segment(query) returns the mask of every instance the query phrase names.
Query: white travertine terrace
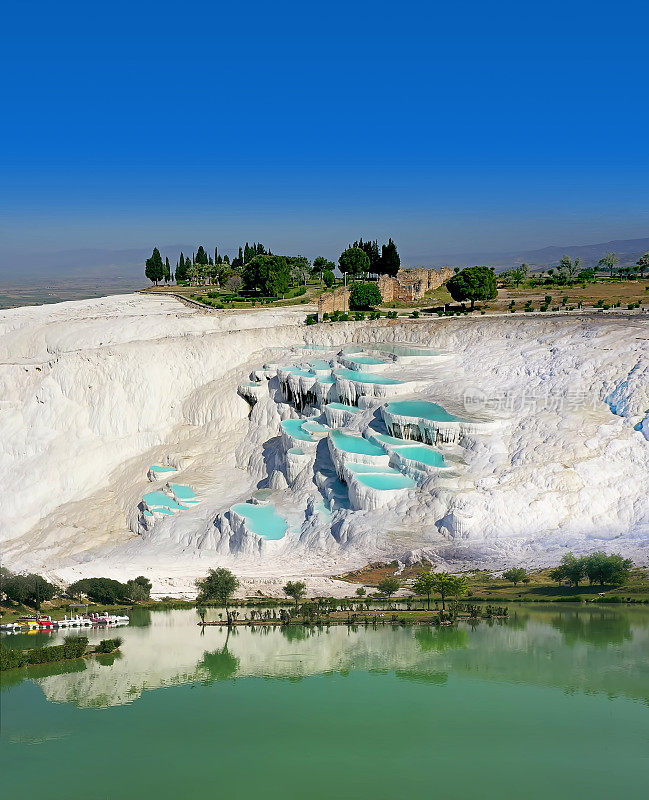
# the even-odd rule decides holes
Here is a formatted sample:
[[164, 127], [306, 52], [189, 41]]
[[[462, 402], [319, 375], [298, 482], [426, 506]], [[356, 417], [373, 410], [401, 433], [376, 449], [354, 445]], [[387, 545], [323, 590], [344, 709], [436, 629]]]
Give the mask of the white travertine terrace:
[[[194, 580], [215, 564], [227, 565], [250, 583], [301, 575], [313, 581], [371, 561], [427, 557], [448, 568], [501, 567], [515, 562], [533, 566], [554, 563], [566, 552], [618, 551], [647, 564], [649, 533], [649, 318], [631, 314], [537, 315], [303, 325], [304, 309], [202, 315], [170, 298], [133, 295], [0, 311], [0, 471], [4, 479], [0, 532], [4, 564], [13, 569], [36, 569], [62, 581], [93, 574], [125, 579], [148, 574], [159, 594], [192, 593]], [[311, 445], [283, 435], [280, 421], [298, 417], [366, 438], [389, 432], [436, 444], [451, 468], [423, 467], [386, 445], [388, 466], [417, 485], [392, 491], [389, 480], [363, 477], [348, 466], [361, 462], [329, 444], [333, 431], [319, 431]], [[280, 542], [263, 542], [229, 519], [231, 506], [250, 500], [258, 488], [272, 489], [272, 501], [291, 528]], [[429, 349], [444, 356], [385, 353], [386, 369], [352, 378], [338, 358], [347, 343], [375, 355], [383, 342]], [[164, 488], [165, 481], [192, 487], [201, 500], [179, 513], [157, 515], [155, 525], [143, 524], [143, 495]], [[463, 420], [438, 423], [382, 411], [389, 402], [433, 401]], [[178, 467], [172, 477], [151, 475], [152, 464]], [[308, 366], [316, 359], [332, 362], [333, 376]], [[358, 409], [352, 412], [326, 407], [342, 401]], [[363, 383], [369, 375], [401, 383]]]

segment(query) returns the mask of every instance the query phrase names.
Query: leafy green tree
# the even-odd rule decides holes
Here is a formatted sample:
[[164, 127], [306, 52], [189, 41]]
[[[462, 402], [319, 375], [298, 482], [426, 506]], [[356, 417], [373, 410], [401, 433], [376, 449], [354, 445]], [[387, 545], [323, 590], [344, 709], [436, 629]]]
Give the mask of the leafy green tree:
[[399, 255], [395, 244], [390, 237], [388, 244], [382, 246], [382, 253], [379, 264], [379, 271], [384, 274], [394, 277], [397, 275], [401, 264]]
[[413, 590], [418, 594], [427, 596], [427, 607], [430, 611], [430, 597], [432, 592], [436, 590], [436, 581], [434, 573], [429, 571], [423, 573], [418, 576], [413, 585]]
[[518, 583], [526, 579], [528, 576], [526, 569], [519, 567], [515, 567], [503, 572], [503, 578], [512, 582], [516, 587]]
[[641, 256], [636, 265], [641, 278], [643, 278], [645, 271], [649, 272], [649, 252], [648, 252]]
[[139, 602], [149, 600], [152, 586], [151, 582], [144, 576], [139, 576], [134, 579], [127, 581], [126, 585], [128, 590], [130, 599], [135, 602]]
[[164, 272], [163, 276], [166, 284], [167, 283], [168, 283], [170, 279], [171, 275], [171, 269], [169, 259], [167, 256], [165, 259]]
[[529, 267], [526, 263], [520, 264], [520, 266], [509, 271], [508, 275], [512, 283], [517, 287], [524, 281], [526, 280], [529, 274]]
[[493, 269], [483, 266], [467, 267], [455, 275], [447, 282], [446, 286], [453, 299], [457, 301], [470, 300], [473, 311], [476, 301], [485, 301], [497, 298], [497, 286], [496, 277]]
[[357, 247], [350, 247], [341, 253], [339, 260], [339, 268], [342, 273], [353, 276], [368, 272], [370, 264], [369, 258], [363, 250]]
[[300, 581], [289, 581], [283, 588], [283, 592], [289, 597], [293, 598], [295, 602], [295, 610], [298, 611], [298, 602], [305, 596], [306, 590], [306, 584]]
[[322, 282], [325, 271], [333, 271], [335, 264], [323, 256], [319, 256], [314, 259], [311, 271], [311, 275], [320, 275], [320, 279]]
[[386, 577], [379, 582], [377, 586], [378, 591], [389, 599], [400, 589], [401, 585], [400, 581], [395, 577]]
[[306, 285], [311, 269], [311, 264], [308, 258], [304, 256], [285, 256], [285, 259], [289, 267], [291, 282], [295, 285], [304, 284]]
[[8, 600], [18, 604], [27, 605], [39, 609], [42, 602], [51, 600], [59, 590], [57, 586], [49, 582], [41, 576], [33, 573], [24, 575], [14, 574], [3, 568], [0, 583], [0, 592], [5, 594]]
[[196, 608], [196, 612], [201, 620], [201, 624], [205, 626], [205, 619], [207, 611], [207, 609], [203, 606], [199, 605]]
[[598, 267], [603, 270], [608, 270], [612, 278], [614, 274], [615, 269], [620, 262], [620, 259], [612, 252], [608, 252], [605, 256], [600, 259], [598, 263]]
[[432, 573], [435, 580], [434, 590], [441, 595], [442, 605], [442, 609], [445, 610], [445, 601], [447, 597], [452, 596], [456, 597], [465, 594], [468, 588], [468, 582], [466, 577], [454, 575], [444, 572]]
[[244, 265], [241, 275], [244, 288], [249, 289], [256, 289], [266, 296], [280, 296], [288, 291], [290, 284], [290, 271], [285, 258], [281, 256], [261, 254], [254, 257]]
[[111, 604], [130, 601], [130, 593], [127, 585], [113, 579], [98, 577], [80, 579], [68, 586], [67, 593], [73, 596], [77, 597], [83, 594], [87, 596], [91, 601], [102, 604]]
[[592, 281], [595, 277], [595, 272], [592, 268], [587, 268], [579, 271], [577, 278], [582, 281]]
[[209, 601], [217, 601], [225, 607], [228, 627], [232, 626], [232, 618], [229, 606], [231, 600], [234, 594], [239, 587], [239, 581], [231, 571], [225, 568], [219, 568], [215, 569], [210, 569], [206, 577], [197, 581], [196, 585], [198, 589], [197, 603], [203, 604]]
[[606, 555], [603, 551], [599, 551], [585, 557], [584, 562], [584, 570], [591, 584], [598, 583], [601, 585], [608, 584], [618, 585], [624, 583], [628, 580], [633, 563], [630, 559], [625, 559], [619, 554]]
[[366, 596], [366, 590], [364, 587], [360, 587], [356, 589], [356, 595], [361, 598]]
[[375, 283], [355, 282], [351, 284], [349, 302], [351, 310], [358, 310], [371, 309], [382, 303], [382, 297], [378, 285]]
[[164, 278], [164, 266], [161, 255], [157, 247], [155, 247], [152, 252], [152, 256], [147, 259], [145, 263], [145, 273], [146, 277], [157, 285], [159, 281]]
[[335, 276], [332, 270], [328, 269], [323, 272], [322, 278], [325, 286], [329, 288], [334, 285], [335, 281]]
[[573, 586], [578, 587], [580, 582], [585, 576], [585, 566], [584, 559], [577, 558], [571, 553], [567, 553], [562, 558], [559, 566], [551, 571], [550, 575], [552, 579], [557, 581], [568, 580]]
[[581, 259], [578, 257], [573, 260], [570, 256], [564, 255], [560, 261], [557, 270], [558, 283], [569, 283], [574, 281], [580, 271], [581, 263]]

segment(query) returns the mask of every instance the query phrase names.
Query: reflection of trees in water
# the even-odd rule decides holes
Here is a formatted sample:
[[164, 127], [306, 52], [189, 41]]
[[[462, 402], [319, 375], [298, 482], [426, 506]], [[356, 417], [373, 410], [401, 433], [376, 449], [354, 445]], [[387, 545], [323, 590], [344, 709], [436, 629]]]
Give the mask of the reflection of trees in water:
[[429, 627], [420, 627], [415, 633], [415, 637], [422, 651], [427, 652], [427, 651], [442, 652], [453, 649], [463, 648], [467, 646], [468, 634], [464, 628], [448, 627], [433, 628]]
[[289, 642], [298, 641], [303, 641], [313, 637], [315, 633], [315, 629], [301, 625], [283, 625], [280, 629], [282, 634]]
[[564, 642], [570, 646], [574, 646], [577, 642], [582, 641], [599, 648], [605, 648], [609, 645], [620, 645], [627, 641], [633, 641], [633, 635], [628, 615], [609, 610], [604, 610], [596, 612], [590, 610], [586, 612], [575, 611], [565, 612], [557, 615], [550, 620], [552, 627], [561, 632]]
[[[134, 607], [129, 611], [130, 627], [149, 627], [151, 624], [151, 612], [149, 609], [141, 607]], [[155, 613], [161, 613], [160, 611]]]
[[516, 611], [507, 615], [506, 622], [507, 627], [517, 630], [524, 630], [527, 626], [530, 619], [530, 615]]
[[208, 684], [218, 681], [228, 680], [234, 677], [239, 669], [240, 659], [232, 654], [228, 649], [228, 640], [231, 632], [228, 632], [225, 643], [221, 649], [211, 652], [205, 652], [203, 658], [198, 665], [199, 669], [205, 670], [209, 676], [205, 683]]

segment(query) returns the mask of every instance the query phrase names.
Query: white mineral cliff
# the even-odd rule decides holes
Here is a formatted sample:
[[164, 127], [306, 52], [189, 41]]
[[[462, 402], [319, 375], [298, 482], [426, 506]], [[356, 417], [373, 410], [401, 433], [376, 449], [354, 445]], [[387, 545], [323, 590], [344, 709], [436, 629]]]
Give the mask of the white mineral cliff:
[[[104, 575], [124, 579], [143, 573], [153, 580], [156, 593], [190, 592], [194, 579], [216, 564], [227, 565], [243, 577], [273, 586], [287, 576], [327, 576], [375, 559], [414, 559], [424, 555], [448, 566], [500, 567], [518, 560], [529, 566], [556, 562], [566, 551], [583, 552], [598, 548], [625, 553], [644, 565], [649, 557], [649, 318], [639, 315], [514, 316], [332, 324], [303, 327], [304, 310], [201, 314], [169, 298], [133, 295], [0, 312], [0, 468], [3, 496], [0, 530], [4, 564], [15, 569], [36, 569], [65, 580], [85, 575]], [[435, 444], [448, 466], [422, 466], [386, 443], [386, 458], [342, 455], [329, 444], [331, 426], [369, 439], [387, 432], [385, 420], [399, 423], [391, 432]], [[290, 526], [284, 537], [273, 541], [246, 529], [229, 513], [233, 503], [271, 501]], [[417, 357], [389, 353], [380, 371], [360, 370], [356, 380], [343, 346], [386, 343], [422, 344], [442, 354]], [[464, 421], [446, 424], [382, 413], [388, 402], [430, 400]], [[183, 502], [170, 484], [191, 487], [198, 499], [179, 512], [150, 512], [143, 495], [160, 490]], [[377, 471], [372, 477], [342, 468], [347, 460]], [[417, 487], [395, 490], [390, 483], [396, 471]], [[325, 410], [326, 402], [354, 403], [358, 411]], [[151, 473], [153, 464], [176, 467], [173, 477]], [[304, 420], [286, 433], [281, 420]], [[389, 476], [379, 475], [383, 461], [389, 462]]]

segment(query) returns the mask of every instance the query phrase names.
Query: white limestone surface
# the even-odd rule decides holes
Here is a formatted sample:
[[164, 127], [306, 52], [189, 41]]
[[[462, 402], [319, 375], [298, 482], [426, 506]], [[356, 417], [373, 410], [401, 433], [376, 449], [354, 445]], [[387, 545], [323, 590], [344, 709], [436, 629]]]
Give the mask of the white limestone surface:
[[[632, 556], [642, 565], [649, 561], [649, 318], [635, 314], [536, 315], [332, 324], [303, 327], [304, 309], [200, 314], [170, 298], [130, 295], [0, 312], [0, 470], [3, 492], [0, 532], [4, 565], [14, 569], [37, 569], [62, 581], [95, 574], [123, 579], [148, 574], [158, 594], [192, 593], [194, 580], [216, 564], [230, 567], [244, 580], [276, 582], [291, 574], [317, 579], [375, 560], [428, 558], [447, 568], [553, 564], [565, 553], [603, 549]], [[419, 344], [445, 353], [445, 359], [416, 357], [387, 367], [382, 374], [400, 381], [398, 399], [423, 399], [491, 421], [456, 441], [439, 443], [462, 467], [433, 471], [416, 487], [375, 508], [357, 508], [362, 497], [351, 498], [326, 441], [318, 441], [311, 456], [289, 455], [280, 438], [280, 420], [306, 413], [286, 401], [275, 370], [296, 363], [296, 349], [307, 341], [321, 347], [384, 342]], [[217, 521], [261, 487], [273, 490], [272, 501], [292, 527], [278, 548], [257, 548]], [[152, 464], [176, 464], [175, 482], [193, 487], [201, 502], [140, 532], [141, 498], [153, 488], [147, 474]], [[343, 424], [346, 431], [365, 436], [386, 431], [379, 408], [393, 397], [374, 391]], [[273, 365], [253, 406], [236, 391], [264, 363]]]

